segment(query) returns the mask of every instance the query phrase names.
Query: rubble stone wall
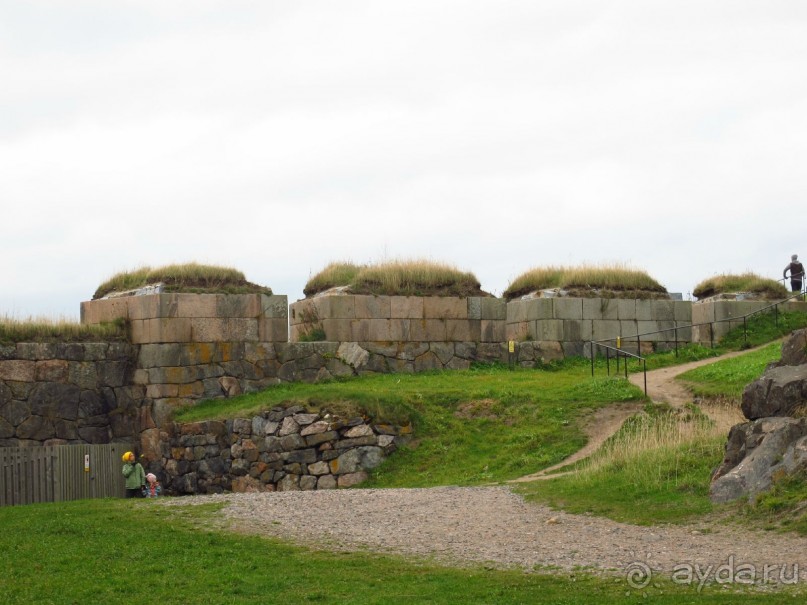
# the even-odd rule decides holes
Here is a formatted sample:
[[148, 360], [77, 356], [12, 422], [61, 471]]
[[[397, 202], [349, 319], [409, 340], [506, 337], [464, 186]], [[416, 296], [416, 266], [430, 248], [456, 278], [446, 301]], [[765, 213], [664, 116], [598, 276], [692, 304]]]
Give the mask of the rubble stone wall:
[[411, 427], [372, 423], [360, 417], [343, 420], [324, 413], [308, 413], [300, 405], [286, 408], [275, 408], [258, 416], [220, 421], [209, 421], [170, 425], [170, 433], [153, 429], [144, 434], [144, 455], [150, 461], [147, 468], [154, 471], [171, 493], [183, 494], [258, 491], [276, 491], [327, 489], [352, 486], [367, 479], [369, 471], [379, 465], [411, 435]]

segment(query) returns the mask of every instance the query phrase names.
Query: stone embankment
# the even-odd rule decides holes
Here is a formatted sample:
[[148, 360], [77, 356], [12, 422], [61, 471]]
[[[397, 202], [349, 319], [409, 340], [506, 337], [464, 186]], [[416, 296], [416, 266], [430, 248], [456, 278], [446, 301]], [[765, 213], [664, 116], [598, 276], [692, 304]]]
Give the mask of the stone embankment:
[[251, 418], [196, 422], [173, 425], [171, 435], [152, 428], [144, 436], [144, 457], [150, 461], [149, 468], [162, 476], [165, 487], [171, 492], [179, 494], [313, 490], [352, 486], [367, 479], [368, 471], [378, 466], [411, 435], [412, 427], [373, 423], [361, 417], [339, 419], [327, 413], [308, 413], [300, 405], [286, 408], [276, 408]]

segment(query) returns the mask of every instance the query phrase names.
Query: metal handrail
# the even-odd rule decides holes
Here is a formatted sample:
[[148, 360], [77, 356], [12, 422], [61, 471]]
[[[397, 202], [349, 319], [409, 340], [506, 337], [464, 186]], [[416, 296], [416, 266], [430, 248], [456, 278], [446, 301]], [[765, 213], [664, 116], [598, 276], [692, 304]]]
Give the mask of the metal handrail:
[[[714, 349], [714, 324], [718, 323], [743, 321], [744, 335], [744, 344], [748, 343], [747, 330], [747, 318], [774, 309], [776, 325], [778, 326], [778, 306], [784, 304], [795, 298], [800, 298], [804, 296], [804, 292], [798, 292], [782, 300], [742, 316], [695, 324], [680, 326], [642, 333], [627, 337], [619, 337], [595, 341], [588, 341], [591, 358], [591, 369], [592, 377], [594, 376], [595, 346], [606, 349], [607, 372], [610, 377], [610, 351], [616, 351], [617, 371], [619, 373], [620, 355], [625, 356], [625, 379], [628, 375], [627, 361], [629, 357], [642, 361], [643, 365], [645, 393], [647, 396], [646, 358], [640, 355], [641, 347], [641, 337], [674, 331], [675, 342], [674, 347], [676, 358], [678, 354], [678, 330], [710, 325], [710, 346]], [[621, 341], [636, 339], [637, 355], [621, 348]], [[604, 343], [613, 342], [617, 343], [616, 348]]]

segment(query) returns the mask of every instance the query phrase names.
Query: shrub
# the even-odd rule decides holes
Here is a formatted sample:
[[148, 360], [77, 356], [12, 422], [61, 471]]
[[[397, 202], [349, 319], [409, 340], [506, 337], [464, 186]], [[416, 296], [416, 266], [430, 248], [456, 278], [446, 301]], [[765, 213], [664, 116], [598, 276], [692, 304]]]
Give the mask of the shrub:
[[99, 286], [94, 294], [93, 299], [101, 298], [109, 293], [130, 290], [156, 283], [163, 283], [167, 292], [221, 293], [238, 294], [257, 292], [272, 295], [272, 289], [247, 282], [242, 272], [232, 268], [192, 263], [176, 264], [155, 268], [145, 266], [135, 270], [122, 272], [115, 275]]
[[[333, 263], [309, 281], [304, 291], [308, 297], [319, 291], [338, 285], [348, 285], [352, 294], [422, 296], [490, 296], [482, 290], [478, 279], [471, 273], [461, 271], [452, 266], [425, 260], [392, 261], [376, 265], [356, 266], [349, 263]], [[326, 287], [321, 287], [327, 284], [333, 284]]]
[[749, 272], [737, 275], [728, 274], [717, 275], [700, 282], [693, 291], [694, 296], [701, 299], [723, 293], [749, 292], [766, 299], [772, 299], [785, 298], [788, 294], [787, 289], [778, 281], [760, 276]]
[[643, 298], [661, 297], [666, 295], [666, 289], [644, 271], [631, 269], [620, 264], [595, 266], [585, 265], [577, 267], [553, 266], [533, 268], [515, 279], [502, 294], [506, 299], [511, 300], [537, 290], [558, 288], [567, 290], [573, 295], [586, 297], [594, 295], [602, 297]]

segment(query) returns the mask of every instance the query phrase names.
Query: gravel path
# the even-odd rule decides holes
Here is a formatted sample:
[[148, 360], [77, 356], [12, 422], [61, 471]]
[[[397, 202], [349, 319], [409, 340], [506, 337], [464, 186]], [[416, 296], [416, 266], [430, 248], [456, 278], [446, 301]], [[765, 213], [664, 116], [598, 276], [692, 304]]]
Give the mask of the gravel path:
[[718, 524], [691, 526], [639, 527], [592, 516], [567, 514], [525, 501], [506, 487], [442, 487], [423, 489], [359, 489], [327, 491], [232, 494], [161, 500], [177, 504], [227, 502], [222, 512], [233, 530], [277, 537], [307, 545], [336, 550], [367, 550], [431, 558], [450, 564], [486, 564], [495, 567], [518, 567], [530, 569], [547, 566], [568, 570], [581, 567], [619, 574], [642, 565], [669, 577], [677, 565], [696, 564], [705, 569], [730, 563], [755, 565], [761, 576], [764, 565], [786, 566], [785, 579], [791, 578], [796, 564], [802, 581], [807, 583], [807, 538], [759, 532]]

